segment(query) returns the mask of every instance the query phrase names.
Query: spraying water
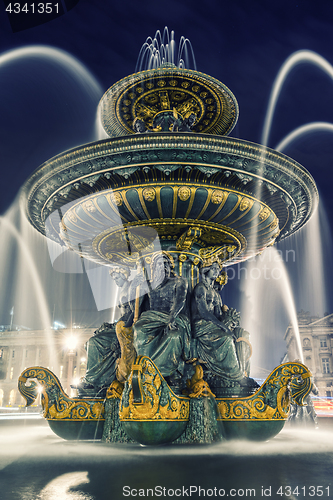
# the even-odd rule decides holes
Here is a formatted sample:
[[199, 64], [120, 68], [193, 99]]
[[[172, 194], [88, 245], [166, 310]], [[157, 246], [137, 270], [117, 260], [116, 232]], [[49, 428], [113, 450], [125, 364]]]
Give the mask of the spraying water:
[[[66, 304], [66, 296], [71, 293], [79, 295], [75, 289], [75, 279], [67, 276], [56, 277], [50, 269], [49, 258], [45, 238], [33, 231], [20, 210], [16, 200], [9, 210], [0, 219], [0, 230], [2, 245], [1, 249], [0, 270], [1, 280], [3, 284], [1, 298], [2, 323], [7, 323], [8, 312], [11, 308], [11, 324], [19, 324], [32, 328], [42, 328], [46, 333], [50, 364], [57, 373], [57, 354], [54, 344], [51, 315], [49, 309], [50, 296], [54, 315], [65, 309], [62, 302]], [[81, 90], [87, 103], [97, 102], [102, 94], [102, 89], [99, 83], [78, 59], [62, 50], [42, 45], [35, 45], [8, 51], [0, 55], [0, 70], [6, 70], [6, 77], [17, 82], [17, 74], [8, 71], [9, 67], [20, 66], [26, 62], [27, 74], [32, 74], [39, 84], [44, 83], [44, 78], [38, 79], [39, 74], [44, 75], [50, 68], [50, 64], [54, 67], [64, 91], [68, 89], [71, 95], [71, 87], [74, 81], [75, 88]], [[8, 169], [13, 170], [16, 166], [15, 162], [23, 161], [11, 152]], [[34, 63], [34, 73], [29, 73], [30, 63]], [[43, 144], [43, 153], [47, 155], [47, 144]], [[53, 299], [55, 287], [59, 297]], [[29, 85], [24, 88], [29, 92]], [[24, 158], [29, 157], [29, 150]], [[39, 106], [44, 106], [42, 100]]]
[[142, 46], [138, 58], [135, 72], [144, 70], [155, 69], [166, 63], [173, 64], [181, 68], [189, 68], [192, 66], [196, 71], [196, 64], [193, 50], [190, 41], [183, 36], [180, 39], [177, 53], [177, 44], [174, 38], [174, 30], [169, 35], [169, 30], [165, 26], [163, 33], [158, 30], [156, 32], [154, 38], [148, 37]]
[[272, 124], [274, 113], [278, 99], [284, 83], [292, 69], [299, 65], [297, 64], [306, 63], [314, 64], [325, 72], [329, 77], [333, 79], [333, 66], [324, 58], [315, 52], [307, 50], [300, 50], [290, 55], [281, 67], [274, 82], [270, 97], [263, 128], [261, 143], [264, 145], [268, 145], [269, 136]]
[[[300, 256], [300, 263], [299, 276], [306, 277], [307, 283], [302, 282], [301, 290], [313, 290], [312, 308], [315, 307], [317, 311], [322, 311], [323, 305], [325, 308], [325, 298], [324, 271], [322, 265], [322, 248], [319, 219], [319, 210], [304, 230], [303, 236], [294, 236], [295, 241], [300, 237], [306, 240], [302, 246], [304, 255]], [[333, 79], [333, 66], [325, 59], [315, 52], [302, 50], [294, 53], [285, 61], [278, 73], [273, 85], [266, 114], [261, 141], [263, 145], [267, 146], [272, 125], [274, 113], [281, 90], [289, 74], [298, 64], [305, 63], [315, 64]], [[249, 328], [255, 331], [259, 328], [258, 319], [263, 312], [263, 308], [257, 306], [262, 304], [267, 289], [260, 277], [256, 284], [247, 279], [243, 285], [244, 299], [242, 303], [242, 314], [249, 322]], [[276, 262], [281, 272], [280, 291], [284, 300], [284, 306], [288, 312], [289, 317], [294, 330], [300, 356], [303, 360], [295, 306], [290, 283], [282, 260]], [[302, 126], [292, 131], [274, 149], [282, 151], [298, 138], [316, 131], [333, 132], [333, 125], [325, 122], [314, 122]], [[247, 263], [249, 275], [258, 267], [258, 261]], [[256, 196], [260, 195], [260, 183], [256, 189]], [[316, 280], [315, 286], [311, 286], [311, 282]], [[265, 320], [261, 321], [265, 325]]]
[[[251, 339], [254, 354], [251, 366], [252, 373], [255, 377], [258, 372], [258, 367], [262, 364], [261, 360], [266, 358], [270, 364], [275, 361], [270, 357], [276, 352], [280, 352], [283, 345], [283, 324], [289, 320], [295, 333], [300, 358], [303, 363], [303, 358], [295, 305], [291, 285], [281, 253], [275, 247], [270, 247], [257, 257], [248, 261], [246, 267], [242, 268], [242, 291], [244, 295], [242, 310], [242, 326], [251, 333]], [[274, 362], [281, 363], [281, 357]]]
[[102, 94], [102, 89], [98, 82], [86, 68], [83, 64], [78, 61], [75, 57], [60, 49], [42, 45], [34, 45], [8, 51], [4, 53], [0, 56], [0, 68], [8, 64], [19, 62], [24, 59], [33, 58], [40, 58], [50, 60], [55, 62], [66, 69], [66, 71], [75, 77], [83, 88], [89, 93], [95, 94], [99, 98]]
[[286, 136], [276, 145], [275, 149], [281, 152], [285, 150], [291, 143], [297, 139], [302, 137], [310, 133], [320, 131], [333, 133], [333, 124], [326, 122], [312, 122], [299, 127], [294, 130]]
[[4, 283], [12, 285], [10, 290], [6, 289], [6, 294], [11, 293], [13, 304], [13, 310], [28, 310], [27, 299], [33, 290], [35, 297], [35, 302], [38, 308], [43, 327], [46, 332], [49, 351], [50, 366], [57, 367], [57, 361], [54, 340], [50, 329], [51, 321], [48, 304], [45, 295], [44, 287], [41, 281], [39, 271], [35, 260], [39, 255], [33, 255], [27, 242], [26, 235], [18, 230], [11, 219], [13, 216], [13, 209], [0, 218], [0, 229], [1, 239], [5, 244], [2, 249], [5, 258], [0, 259], [1, 266], [0, 275], [7, 274], [8, 265], [10, 260], [8, 255], [11, 250], [12, 246], [11, 238], [14, 238], [18, 252], [17, 267], [17, 272], [5, 281], [1, 280]]

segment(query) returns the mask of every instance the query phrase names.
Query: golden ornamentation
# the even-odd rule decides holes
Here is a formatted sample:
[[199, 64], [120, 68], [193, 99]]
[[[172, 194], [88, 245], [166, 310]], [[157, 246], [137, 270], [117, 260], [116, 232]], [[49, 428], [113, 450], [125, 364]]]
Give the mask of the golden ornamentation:
[[136, 353], [133, 342], [134, 338], [134, 333], [132, 327], [125, 327], [125, 321], [118, 321], [116, 325], [116, 334], [120, 345], [121, 351], [121, 358], [117, 359], [117, 363], [116, 374], [117, 379], [121, 384], [125, 383], [131, 371], [133, 363], [136, 358]]
[[59, 224], [60, 231], [66, 232], [67, 230], [65, 223], [64, 224], [63, 218]]
[[215, 246], [211, 247], [203, 248], [199, 250], [199, 256], [203, 261], [203, 267], [211, 266], [214, 262], [218, 262], [221, 270], [224, 262], [232, 257], [237, 247], [232, 245], [230, 246]]
[[87, 200], [83, 205], [84, 209], [91, 213], [96, 212], [96, 208], [92, 200]]
[[184, 262], [186, 261], [187, 257], [185, 254], [180, 254], [179, 257], [179, 261], [183, 263]]
[[203, 369], [201, 365], [197, 362], [195, 365], [195, 372], [192, 377], [192, 378], [187, 380], [186, 384], [187, 388], [186, 393], [190, 398], [207, 397], [215, 397], [210, 388], [208, 383], [203, 380]]
[[217, 420], [284, 420], [288, 417], [289, 405], [291, 400], [298, 405], [302, 405], [305, 398], [310, 392], [312, 387], [311, 374], [304, 364], [293, 362], [288, 362], [277, 367], [270, 375], [259, 389], [251, 396], [240, 398], [218, 398], [216, 399], [220, 415]]
[[199, 258], [197, 257], [196, 256], [193, 260], [193, 264], [196, 266], [201, 262]]
[[214, 204], [220, 204], [223, 202], [225, 194], [226, 194], [224, 191], [220, 190], [214, 190], [212, 194], [211, 201]]
[[124, 387], [124, 384], [118, 381], [119, 380], [114, 380], [107, 390], [106, 397], [106, 399], [121, 399]]
[[190, 228], [179, 237], [176, 243], [176, 246], [177, 250], [190, 250], [194, 242], [201, 236], [202, 232], [200, 228], [198, 227], [192, 227], [194, 228]]
[[33, 380], [28, 387], [25, 383], [30, 379], [36, 379], [42, 388], [42, 405], [44, 412], [43, 417], [49, 420], [68, 420], [99, 421], [104, 420], [104, 402], [102, 398], [83, 399], [77, 398], [70, 399], [64, 392], [60, 382], [56, 376], [47, 368], [35, 367], [25, 369], [19, 378], [18, 387], [20, 393], [27, 400], [27, 406], [30, 406], [35, 400], [38, 394], [37, 385]]
[[274, 230], [277, 226], [278, 228], [278, 223], [279, 223], [277, 218], [275, 218], [275, 220], [271, 223], [270, 228], [272, 230]]
[[183, 186], [179, 188], [178, 192], [178, 196], [181, 201], [187, 201], [189, 198], [191, 194], [191, 190], [187, 186]]
[[155, 199], [156, 195], [155, 189], [151, 187], [148, 187], [143, 190], [143, 196], [146, 201], [151, 202]]
[[117, 192], [113, 192], [113, 196], [112, 197], [114, 202], [117, 206], [121, 206], [123, 202], [123, 200], [121, 194]]
[[[106, 93], [101, 102], [103, 107], [102, 118], [102, 123], [106, 131], [112, 136], [133, 133], [131, 122], [134, 116], [144, 120], [148, 130], [153, 128], [154, 117], [161, 111], [171, 111], [175, 108], [178, 114], [185, 118], [192, 111], [198, 116], [198, 122], [195, 126], [196, 131], [202, 130], [208, 133], [214, 133], [222, 135], [227, 134], [231, 131], [237, 119], [238, 113], [238, 106], [235, 98], [228, 88], [213, 78], [195, 71], [178, 68], [171, 73], [169, 69], [159, 68], [159, 71], [151, 70], [143, 71], [129, 76], [112, 86]], [[207, 100], [211, 105], [209, 111], [207, 108]]]
[[134, 369], [133, 369], [128, 381], [128, 386], [124, 391], [120, 406], [119, 414], [120, 420], [124, 421], [133, 420], [152, 420], [187, 421], [189, 418], [189, 398], [176, 396], [169, 387], [156, 366], [148, 357], [143, 356], [139, 356], [135, 362], [135, 366], [140, 366], [141, 370], [136, 370], [136, 374], [139, 378], [140, 389], [143, 401], [136, 403], [134, 401], [133, 390], [132, 386]]
[[217, 277], [215, 281], [221, 285], [226, 285], [228, 281], [228, 275], [226, 271], [222, 271], [218, 277]]
[[248, 198], [244, 197], [243, 197], [240, 203], [239, 207], [240, 211], [244, 211], [253, 206], [254, 201]]
[[269, 208], [267, 207], [262, 207], [262, 208], [259, 213], [259, 218], [262, 222], [266, 220], [269, 216], [271, 212]]

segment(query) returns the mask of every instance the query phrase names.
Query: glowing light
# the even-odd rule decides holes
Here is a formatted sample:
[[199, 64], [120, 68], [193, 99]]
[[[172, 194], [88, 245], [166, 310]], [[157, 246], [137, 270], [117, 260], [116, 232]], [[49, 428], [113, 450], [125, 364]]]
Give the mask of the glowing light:
[[65, 344], [68, 349], [72, 351], [73, 350], [77, 347], [78, 341], [76, 336], [75, 335], [71, 335], [67, 337], [65, 341]]
[[61, 323], [57, 321], [54, 321], [53, 324], [53, 328], [54, 330], [61, 329], [66, 328], [64, 327], [66, 326]]

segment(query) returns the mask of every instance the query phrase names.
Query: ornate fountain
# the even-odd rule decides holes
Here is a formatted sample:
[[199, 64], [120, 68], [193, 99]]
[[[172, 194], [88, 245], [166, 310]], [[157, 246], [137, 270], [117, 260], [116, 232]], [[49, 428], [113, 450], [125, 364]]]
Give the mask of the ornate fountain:
[[[278, 433], [285, 423], [291, 399], [300, 405], [311, 389], [311, 374], [301, 362], [287, 363], [276, 367], [260, 388], [249, 377], [249, 358], [251, 351], [248, 333], [241, 329], [237, 312], [221, 304], [209, 305], [226, 281], [225, 267], [248, 259], [301, 228], [310, 218], [318, 203], [318, 195], [314, 179], [299, 163], [276, 151], [244, 140], [227, 137], [234, 127], [238, 117], [238, 106], [234, 95], [224, 84], [205, 74], [166, 62], [156, 68], [140, 71], [121, 80], [106, 91], [99, 104], [100, 120], [109, 138], [67, 151], [49, 160], [33, 173], [23, 188], [22, 202], [30, 223], [41, 233], [85, 258], [131, 276], [125, 291], [129, 306], [125, 320], [109, 326], [120, 342], [119, 358], [109, 379], [109, 389], [101, 395], [82, 390], [77, 398], [70, 398], [65, 394], [57, 377], [46, 368], [33, 367], [24, 371], [19, 380], [19, 389], [30, 405], [36, 398], [36, 384], [25, 385], [28, 379], [37, 379], [43, 389], [44, 415], [54, 432], [67, 439], [103, 439], [110, 442], [127, 442], [133, 440], [143, 444], [209, 442], [231, 437], [266, 439]], [[165, 312], [170, 305], [174, 320], [182, 315], [187, 318], [186, 334], [172, 321], [156, 335], [154, 348], [146, 346], [147, 326], [156, 308]], [[208, 322], [208, 314], [216, 314], [223, 338], [229, 337], [223, 348], [208, 326], [204, 332], [201, 320]], [[154, 264], [160, 255], [168, 271], [162, 281], [155, 283]], [[227, 375], [231, 362], [225, 360], [233, 350], [237, 359], [237, 375]], [[183, 364], [176, 382], [172, 372], [164, 367], [175, 357], [175, 366]], [[179, 311], [166, 291], [160, 291], [167, 282], [180, 304]], [[204, 353], [224, 350], [224, 362], [218, 356]], [[201, 297], [204, 286], [212, 295]]]

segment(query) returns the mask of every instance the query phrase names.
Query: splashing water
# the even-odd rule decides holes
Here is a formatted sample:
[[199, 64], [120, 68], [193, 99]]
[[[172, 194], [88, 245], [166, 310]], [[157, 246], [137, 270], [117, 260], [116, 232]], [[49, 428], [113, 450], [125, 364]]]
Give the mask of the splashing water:
[[279, 71], [277, 76], [273, 84], [263, 128], [261, 143], [266, 146], [267, 146], [272, 123], [273, 117], [277, 102], [279, 96], [283, 85], [286, 79], [293, 68], [302, 63], [307, 63], [314, 64], [325, 72], [329, 76], [333, 79], [333, 66], [324, 58], [315, 52], [307, 50], [301, 50], [291, 54], [284, 63]]
[[[56, 369], [57, 365], [56, 353], [54, 341], [50, 328], [51, 322], [48, 304], [46, 300], [44, 288], [40, 276], [35, 258], [40, 258], [40, 255], [32, 255], [31, 249], [28, 244], [27, 236], [25, 231], [20, 231], [16, 226], [20, 227], [22, 221], [27, 227], [27, 223], [24, 219], [15, 224], [15, 210], [12, 209], [0, 218], [0, 229], [1, 241], [5, 242], [0, 253], [4, 253], [4, 258], [0, 260], [0, 276], [7, 275], [7, 280], [2, 279], [1, 282], [7, 284], [4, 287], [6, 294], [10, 294], [16, 311], [28, 309], [27, 298], [33, 291], [35, 295], [35, 302], [39, 310], [39, 314], [47, 337], [49, 352], [50, 365]], [[12, 243], [11, 238], [14, 238], [18, 252], [17, 267], [16, 272], [8, 277], [8, 268], [9, 260], [8, 255], [12, 250]]]
[[194, 69], [196, 70], [196, 63], [192, 47], [190, 41], [183, 36], [180, 38], [178, 50], [176, 55], [177, 45], [174, 39], [174, 30], [169, 35], [169, 29], [165, 27], [162, 35], [158, 29], [156, 32], [154, 38], [148, 37], [142, 46], [138, 58], [135, 72], [144, 70], [155, 69], [166, 63], [173, 64], [181, 68], [190, 68], [192, 64]]
[[[8, 210], [0, 219], [0, 232], [2, 244], [0, 254], [0, 273], [2, 285], [2, 291], [0, 295], [1, 323], [8, 323], [10, 308], [14, 311], [15, 325], [19, 324], [29, 328], [40, 328], [44, 330], [47, 340], [49, 360], [50, 365], [57, 374], [58, 368], [57, 354], [51, 327], [52, 321], [49, 308], [50, 298], [53, 305], [52, 309], [65, 314], [70, 300], [63, 299], [73, 294], [80, 296], [81, 292], [75, 289], [75, 278], [62, 276], [58, 278], [50, 266], [50, 260], [45, 238], [32, 229], [25, 216], [20, 210], [17, 199]], [[34, 64], [32, 73], [39, 85], [48, 80], [42, 75], [47, 75], [51, 64], [55, 71], [50, 78], [55, 74], [58, 79], [57, 84], [63, 86], [63, 91], [72, 96], [72, 86], [74, 81], [76, 89], [80, 89], [82, 98], [89, 104], [97, 103], [103, 92], [102, 88], [98, 82], [79, 60], [62, 50], [42, 45], [35, 45], [22, 48], [11, 50], [0, 55], [0, 71], [6, 71], [6, 81], [18, 82], [15, 66], [22, 67], [22, 63], [26, 63], [25, 70], [29, 73], [30, 64]], [[16, 166], [15, 162], [24, 161], [11, 154], [7, 166], [8, 170], [13, 170]], [[47, 155], [47, 144], [43, 144], [43, 154]], [[55, 142], [61, 144], [62, 138], [60, 133]], [[29, 86], [25, 85], [25, 91], [29, 92]], [[73, 106], [72, 115], [76, 112]], [[39, 73], [43, 77], [38, 79]], [[44, 106], [42, 100], [39, 105]]]
[[20, 60], [30, 58], [43, 58], [54, 61], [58, 64], [62, 66], [79, 81], [81, 86], [89, 93], [95, 94], [99, 98], [102, 94], [102, 89], [97, 81], [81, 62], [63, 50], [47, 46], [41, 45], [34, 45], [8, 51], [4, 53], [0, 56], [0, 68], [8, 64], [13, 63], [20, 62]]
[[281, 141], [276, 145], [275, 149], [281, 152], [287, 148], [291, 143], [297, 139], [302, 137], [310, 133], [320, 131], [333, 133], [333, 124], [326, 122], [312, 122], [299, 127], [290, 133]]
[[[246, 267], [242, 268], [245, 272], [243, 279], [242, 290], [244, 298], [241, 310], [242, 316], [242, 324], [251, 334], [251, 342], [253, 346], [254, 357], [251, 369], [256, 377], [256, 369], [268, 353], [281, 352], [284, 332], [282, 322], [289, 319], [294, 331], [299, 352], [299, 358], [303, 361], [303, 357], [300, 339], [297, 317], [291, 285], [281, 254], [276, 248], [270, 247], [257, 257], [248, 261]], [[274, 363], [279, 363], [282, 359], [276, 359]], [[272, 363], [272, 358], [267, 360]]]
[[[325, 306], [325, 295], [324, 272], [322, 264], [322, 240], [319, 228], [319, 210], [317, 210], [313, 218], [302, 231], [303, 232], [292, 237], [296, 239], [303, 238], [301, 246], [303, 250], [300, 260], [301, 264], [298, 270], [301, 280], [306, 278], [306, 283], [302, 282], [301, 291], [310, 289], [311, 297], [311, 309], [316, 308], [316, 312], [322, 313]], [[272, 125], [275, 108], [284, 83], [293, 68], [302, 63], [314, 64], [325, 72], [329, 77], [333, 78], [333, 66], [325, 59], [315, 52], [304, 50], [293, 53], [285, 62], [278, 73], [273, 85], [266, 114], [261, 141], [263, 145], [267, 146]], [[243, 289], [245, 298], [242, 302], [242, 316], [250, 321], [250, 328], [258, 329], [258, 320], [263, 309], [258, 307], [263, 301], [267, 288], [259, 278], [259, 283], [255, 284], [250, 280], [246, 280]], [[290, 283], [282, 259], [279, 264], [283, 278], [279, 289], [295, 333], [300, 357], [303, 361], [302, 351], [297, 323], [297, 317]], [[292, 131], [276, 146], [276, 150], [282, 151], [294, 141], [307, 134], [318, 131], [333, 132], [333, 124], [324, 122], [315, 122], [306, 124]], [[247, 264], [247, 268], [250, 275], [258, 264], [256, 260]], [[256, 196], [260, 195], [260, 183], [256, 189]], [[264, 253], [272, 251], [268, 249]], [[263, 163], [265, 154], [263, 153]], [[304, 270], [306, 268], [306, 276]]]

